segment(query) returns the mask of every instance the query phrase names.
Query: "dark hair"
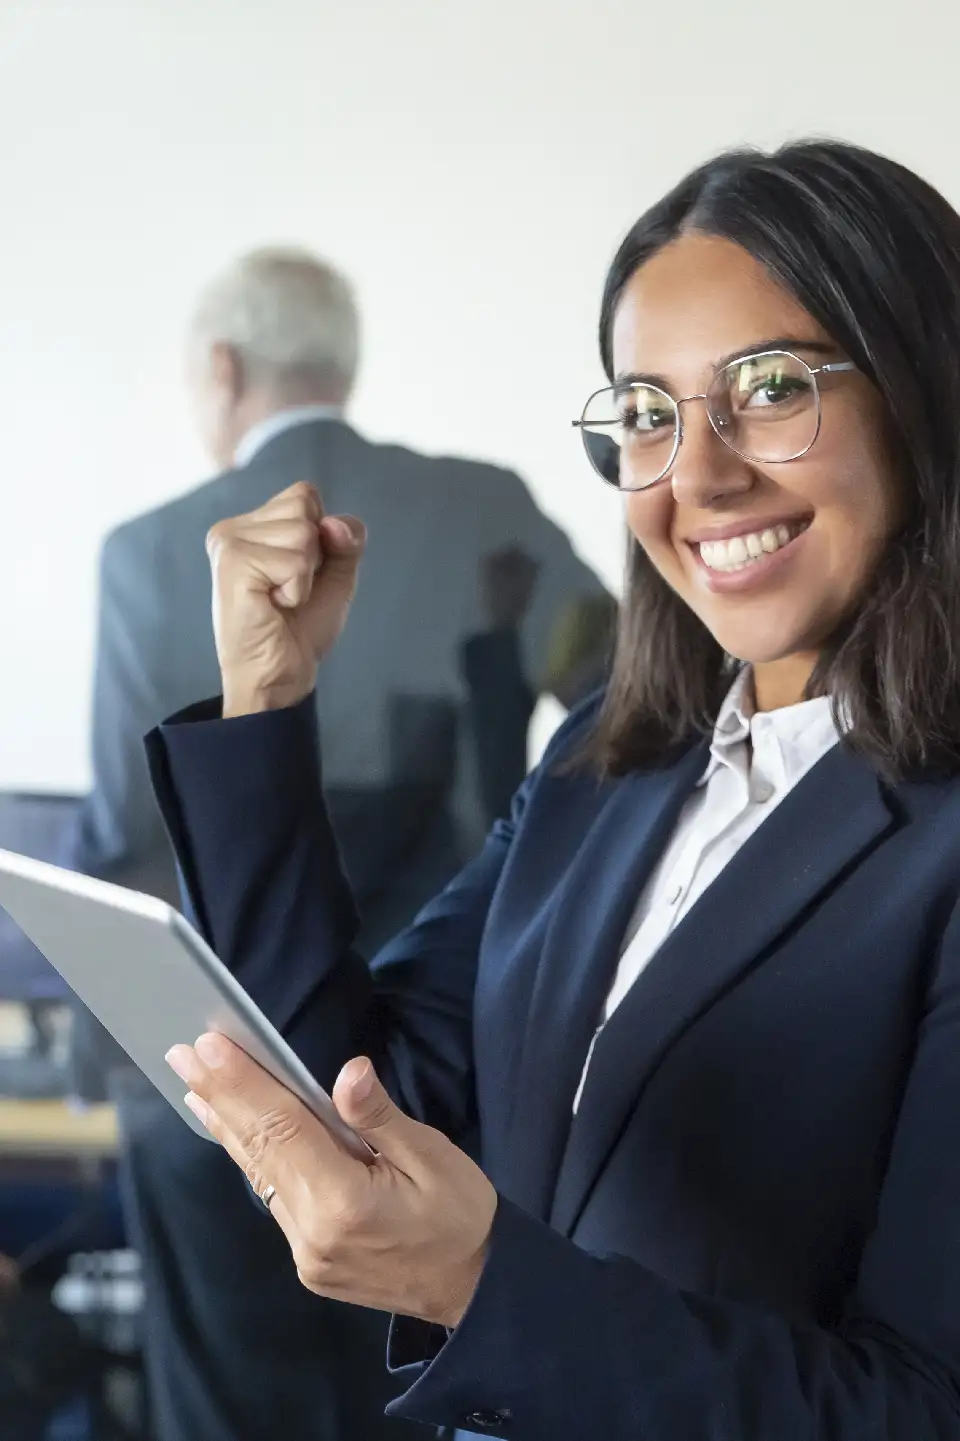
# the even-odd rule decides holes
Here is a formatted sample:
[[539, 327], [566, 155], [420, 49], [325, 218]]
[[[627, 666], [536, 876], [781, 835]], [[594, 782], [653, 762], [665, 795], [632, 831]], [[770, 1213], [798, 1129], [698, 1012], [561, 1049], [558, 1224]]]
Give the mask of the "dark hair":
[[[823, 650], [807, 693], [829, 694], [848, 719], [847, 741], [891, 780], [927, 766], [960, 773], [960, 215], [926, 182], [892, 160], [837, 141], [790, 144], [771, 155], [747, 150], [721, 155], [690, 174], [636, 223], [620, 246], [606, 279], [600, 323], [601, 355], [612, 380], [611, 329], [620, 296], [636, 269], [676, 237], [691, 230], [732, 240], [759, 261], [808, 311], [877, 387], [889, 414], [893, 442], [901, 454], [907, 518], [875, 570], [862, 604]], [[731, 677], [730, 661], [705, 626], [665, 582], [637, 543], [631, 540], [626, 590], [612, 675], [589, 756], [609, 775], [658, 763], [693, 736], [710, 730]]]

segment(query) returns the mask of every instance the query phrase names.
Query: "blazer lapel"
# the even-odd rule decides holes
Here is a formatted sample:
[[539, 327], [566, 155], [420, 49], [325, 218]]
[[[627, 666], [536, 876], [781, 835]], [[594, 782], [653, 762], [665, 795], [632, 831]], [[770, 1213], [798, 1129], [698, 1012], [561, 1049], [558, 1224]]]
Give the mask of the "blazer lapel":
[[837, 746], [797, 785], [753, 835], [703, 895], [643, 971], [598, 1038], [581, 1101], [569, 1133], [550, 1216], [552, 1226], [569, 1234], [650, 1076], [674, 1040], [749, 969], [763, 960], [773, 944], [833, 882], [895, 825], [876, 774], [866, 762]]
[[707, 743], [694, 745], [671, 768], [628, 777], [611, 785], [611, 793], [587, 833], [564, 882], [540, 954], [516, 1077], [509, 1137], [493, 1179], [508, 1198], [540, 1218], [547, 1218], [584, 1062], [619, 956], [623, 936], [645, 879], [656, 862], [684, 804], [706, 764]]

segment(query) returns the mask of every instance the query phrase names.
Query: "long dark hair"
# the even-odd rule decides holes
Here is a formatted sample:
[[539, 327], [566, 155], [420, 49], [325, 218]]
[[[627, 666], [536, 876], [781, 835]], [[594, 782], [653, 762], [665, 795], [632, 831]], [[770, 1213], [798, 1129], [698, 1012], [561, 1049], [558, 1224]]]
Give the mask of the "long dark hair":
[[[860, 607], [823, 649], [808, 694], [829, 694], [846, 715], [848, 744], [871, 759], [890, 780], [929, 767], [960, 773], [960, 216], [936, 190], [902, 165], [837, 141], [791, 144], [771, 155], [748, 150], [721, 155], [690, 174], [636, 223], [621, 245], [607, 276], [599, 325], [604, 368], [612, 380], [611, 333], [614, 314], [625, 286], [640, 265], [689, 229], [732, 240], [754, 257], [794, 296], [875, 384], [888, 410], [906, 501], [904, 526], [888, 546]], [[701, 621], [666, 584], [638, 544], [631, 540], [626, 591], [610, 683], [589, 753], [607, 775], [659, 763], [696, 734], [711, 730], [730, 677], [730, 662]]]

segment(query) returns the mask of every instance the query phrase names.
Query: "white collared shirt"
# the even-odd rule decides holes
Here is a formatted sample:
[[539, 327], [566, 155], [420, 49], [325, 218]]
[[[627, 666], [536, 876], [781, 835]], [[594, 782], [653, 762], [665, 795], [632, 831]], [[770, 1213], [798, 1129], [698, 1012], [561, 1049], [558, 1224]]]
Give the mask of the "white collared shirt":
[[342, 418], [342, 407], [329, 404], [315, 404], [287, 408], [276, 412], [254, 425], [243, 436], [234, 451], [234, 464], [236, 468], [244, 468], [270, 440], [290, 429], [312, 421], [338, 419]]
[[[805, 774], [836, 744], [839, 738], [829, 697], [822, 697], [770, 712], [756, 713], [753, 704], [752, 672], [744, 666], [725, 699], [717, 718], [707, 767], [683, 809], [669, 843], [643, 891], [626, 934], [620, 962], [601, 1017], [601, 1029], [665, 940], [742, 846]], [[596, 1039], [595, 1035], [574, 1104], [576, 1111]]]

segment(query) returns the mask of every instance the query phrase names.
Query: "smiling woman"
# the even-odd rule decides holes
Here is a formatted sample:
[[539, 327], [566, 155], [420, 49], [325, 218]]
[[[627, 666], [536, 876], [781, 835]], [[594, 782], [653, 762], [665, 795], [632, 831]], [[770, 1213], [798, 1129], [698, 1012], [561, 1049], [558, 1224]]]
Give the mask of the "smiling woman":
[[[578, 421], [592, 468], [621, 491], [633, 541], [612, 682], [573, 714], [476, 861], [370, 967], [355, 951], [356, 922], [322, 799], [310, 687], [348, 612], [364, 541], [360, 525], [324, 515], [318, 496], [302, 487], [213, 535], [224, 707], [190, 712], [151, 738], [160, 801], [206, 938], [287, 1036], [377, 1154], [371, 1165], [345, 1156], [292, 1096], [215, 1036], [170, 1054], [208, 1125], [268, 1202], [310, 1288], [396, 1313], [390, 1356], [411, 1384], [392, 1412], [427, 1424], [526, 1441], [960, 1441], [960, 583], [960, 217], [921, 180], [887, 160], [837, 143], [720, 157], [686, 179], [633, 228], [615, 257], [604, 296], [600, 336], [607, 378]], [[309, 540], [276, 541], [281, 515]]]
[[[627, 515], [634, 537], [618, 662], [597, 737], [596, 754], [615, 769], [643, 763], [713, 719], [729, 681], [729, 656], [761, 663], [756, 685], [776, 705], [800, 683], [804, 694], [844, 697], [851, 743], [893, 776], [929, 762], [954, 766], [960, 758], [960, 589], [960, 494], [954, 417], [960, 405], [957, 342], [960, 319], [960, 217], [935, 190], [893, 161], [848, 147], [796, 146], [769, 160], [748, 153], [724, 156], [690, 175], [632, 228], [611, 266], [602, 306], [601, 348], [624, 429], [616, 466], [607, 451], [602, 475], [627, 492]], [[665, 392], [667, 454], [657, 471], [633, 432], [650, 428], [650, 383]], [[595, 397], [582, 419], [587, 453], [596, 464], [590, 421], [598, 413]]]

